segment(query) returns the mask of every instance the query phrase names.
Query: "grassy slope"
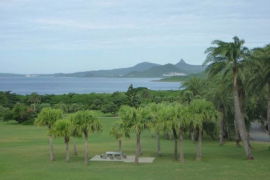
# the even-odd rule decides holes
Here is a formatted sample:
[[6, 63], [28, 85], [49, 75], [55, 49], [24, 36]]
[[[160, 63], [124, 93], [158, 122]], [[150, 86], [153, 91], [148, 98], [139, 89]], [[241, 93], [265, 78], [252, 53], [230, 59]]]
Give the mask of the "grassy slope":
[[[161, 141], [163, 155], [155, 160], [154, 164], [143, 164], [137, 165], [118, 162], [90, 162], [88, 167], [84, 166], [83, 161], [81, 140], [76, 140], [79, 144], [79, 157], [72, 156], [71, 162], [67, 163], [64, 160], [64, 149], [63, 140], [59, 138], [55, 140], [56, 162], [49, 162], [47, 148], [47, 134], [46, 129], [32, 126], [8, 125], [0, 122], [0, 180], [15, 179], [39, 180], [48, 179], [89, 179], [93, 180], [98, 179], [156, 179], [211, 179], [215, 180], [236, 179], [269, 179], [270, 175], [269, 166], [270, 168], [270, 152], [268, 149], [269, 144], [259, 143], [253, 143], [253, 147], [256, 159], [253, 161], [246, 161], [244, 155], [242, 148], [238, 148], [232, 143], [228, 143], [222, 147], [215, 142], [203, 142], [204, 159], [200, 162], [194, 161], [194, 153], [195, 145], [189, 141], [185, 141], [185, 148], [186, 162], [183, 164], [173, 160], [172, 156], [173, 148], [173, 142], [165, 140]], [[90, 152], [91, 156], [107, 151], [116, 149], [116, 143], [113, 138], [108, 135], [108, 129], [116, 118], [103, 118], [101, 122], [105, 125], [103, 133], [97, 134], [90, 137]], [[151, 137], [147, 131], [142, 137], [144, 156], [155, 156], [155, 139]], [[130, 140], [125, 140], [123, 144], [125, 152], [131, 155], [134, 151], [135, 141], [132, 137]]]

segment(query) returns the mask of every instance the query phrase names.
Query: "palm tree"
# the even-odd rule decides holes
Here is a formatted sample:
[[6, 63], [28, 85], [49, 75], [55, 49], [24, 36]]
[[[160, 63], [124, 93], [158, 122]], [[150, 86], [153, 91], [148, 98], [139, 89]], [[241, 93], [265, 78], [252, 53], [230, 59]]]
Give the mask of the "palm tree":
[[179, 156], [179, 160], [180, 162], [184, 162], [184, 156], [183, 145], [183, 141], [184, 137], [183, 136], [184, 130], [188, 125], [190, 121], [191, 116], [189, 112], [187, 107], [180, 104], [173, 104], [175, 105], [171, 105], [172, 111], [172, 115], [171, 115], [173, 119], [173, 123], [174, 128], [178, 130], [178, 142]]
[[[200, 98], [204, 96], [207, 88], [208, 82], [206, 79], [199, 77], [193, 77], [187, 80], [183, 83], [182, 87], [186, 88], [185, 89], [182, 96], [184, 103], [185, 103], [189, 104], [193, 99]], [[191, 128], [190, 129], [189, 133], [192, 141], [195, 142], [195, 130]]]
[[135, 132], [136, 136], [136, 148], [135, 159], [135, 163], [138, 163], [139, 161], [139, 156], [141, 153], [141, 133], [142, 133], [144, 129], [146, 129], [149, 122], [148, 116], [149, 117], [148, 113], [146, 109], [140, 107], [136, 109], [137, 108], [126, 106], [120, 107], [119, 114], [125, 125], [124, 126], [129, 129]]
[[186, 90], [180, 92], [182, 92], [182, 102], [188, 104], [192, 101], [193, 98], [194, 100], [194, 95], [192, 91], [190, 90], [184, 89]]
[[148, 122], [150, 123], [149, 126], [152, 131], [156, 134], [157, 146], [157, 155], [160, 156], [161, 147], [160, 144], [160, 135], [165, 129], [165, 122], [163, 116], [162, 118], [162, 114], [163, 104], [159, 104], [151, 103], [147, 105], [147, 109], [149, 114], [149, 116], [151, 120]]
[[214, 121], [217, 119], [217, 113], [215, 109], [213, 104], [211, 102], [201, 99], [196, 99], [198, 100], [193, 100], [189, 106], [189, 110], [191, 114], [192, 117], [189, 119], [192, 119], [192, 122], [191, 122], [193, 126], [197, 131], [198, 135], [198, 139], [196, 153], [196, 158], [197, 160], [201, 160], [202, 156], [202, 139], [203, 125], [205, 122], [209, 122]]
[[118, 142], [118, 151], [121, 152], [122, 152], [122, 141], [123, 137], [129, 137], [129, 131], [128, 133], [127, 128], [126, 130], [122, 121], [117, 121], [113, 126], [111, 129], [110, 134], [115, 137]]
[[39, 102], [40, 104], [41, 98], [37, 93], [32, 93], [28, 98], [28, 102], [32, 104], [33, 106], [33, 111], [36, 112], [37, 110], [36, 106]]
[[214, 40], [212, 44], [216, 45], [215, 47], [211, 47], [206, 50], [207, 58], [204, 64], [209, 65], [207, 69], [210, 75], [215, 75], [221, 73], [226, 75], [230, 72], [232, 73], [234, 106], [235, 118], [240, 134], [241, 139], [243, 143], [245, 152], [248, 159], [254, 159], [249, 143], [247, 131], [244, 119], [244, 116], [242, 112], [240, 99], [239, 92], [239, 68], [242, 64], [245, 58], [248, 53], [248, 49], [243, 46], [245, 40], [241, 40], [237, 37], [233, 37], [234, 42], [226, 42], [218, 40]]
[[230, 91], [231, 89], [230, 84], [232, 83], [228, 83], [228, 78], [223, 78], [220, 76], [217, 76], [213, 77], [209, 77], [209, 81], [206, 95], [207, 99], [211, 101], [219, 112], [220, 116], [219, 121], [219, 140], [220, 146], [224, 144], [225, 129], [226, 123], [226, 118], [227, 114], [231, 112], [232, 98]]
[[41, 112], [38, 115], [35, 121], [35, 124], [39, 126], [47, 126], [47, 127], [49, 130], [49, 147], [50, 159], [51, 161], [55, 160], [55, 158], [53, 148], [52, 140], [53, 140], [51, 132], [54, 124], [57, 120], [62, 118], [63, 116], [63, 112], [61, 110], [57, 109], [47, 108], [43, 108]]
[[263, 48], [257, 48], [253, 50], [250, 59], [251, 59], [250, 64], [250, 70], [255, 73], [253, 73], [249, 83], [254, 92], [257, 91], [261, 92], [264, 91], [266, 92], [267, 108], [267, 113], [266, 122], [269, 135], [270, 135], [270, 45], [268, 45]]
[[84, 161], [87, 166], [89, 161], [88, 157], [89, 155], [88, 148], [88, 141], [89, 133], [93, 133], [99, 131], [101, 131], [102, 127], [100, 122], [95, 115], [95, 113], [91, 111], [85, 110], [87, 111], [79, 111], [75, 113], [71, 116], [71, 121], [73, 125], [84, 137]]
[[82, 137], [82, 134], [78, 128], [79, 127], [76, 127], [72, 126], [72, 129], [71, 136], [74, 137], [73, 140], [73, 152], [76, 157], [78, 154], [77, 144], [75, 140], [75, 138]]
[[202, 96], [205, 90], [205, 89], [207, 82], [205, 79], [200, 78], [196, 77], [193, 77], [189, 79], [184, 82], [182, 86], [183, 87], [187, 90], [191, 92], [192, 92], [193, 97], [200, 96]]
[[63, 120], [57, 120], [54, 125], [53, 127], [52, 134], [58, 137], [64, 137], [64, 141], [66, 146], [65, 151], [66, 149], [66, 161], [68, 161], [70, 160], [69, 143], [72, 132], [72, 124], [70, 120], [66, 119], [61, 119]]
[[172, 133], [174, 140], [174, 156], [175, 160], [178, 160], [179, 156], [178, 155], [178, 128], [175, 123], [175, 119], [174, 116], [175, 112], [173, 106], [169, 104], [162, 104], [160, 109], [159, 112], [158, 116], [162, 119], [163, 127], [165, 132], [172, 132]]

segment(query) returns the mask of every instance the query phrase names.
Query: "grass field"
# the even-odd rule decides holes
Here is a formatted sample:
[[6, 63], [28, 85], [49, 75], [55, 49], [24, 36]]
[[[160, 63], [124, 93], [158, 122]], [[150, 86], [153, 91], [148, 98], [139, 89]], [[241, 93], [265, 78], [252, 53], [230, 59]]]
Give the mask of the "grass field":
[[[203, 160], [199, 162], [194, 160], [195, 154], [195, 145], [189, 141], [185, 141], [185, 148], [186, 163], [180, 163], [173, 159], [173, 142], [164, 139], [161, 143], [162, 156], [157, 158], [152, 164], [141, 164], [137, 165], [132, 163], [129, 164], [120, 162], [90, 162], [89, 166], [83, 165], [83, 147], [80, 139], [75, 139], [79, 146], [79, 156], [75, 157], [73, 155], [68, 163], [64, 161], [64, 146], [63, 139], [58, 138], [54, 141], [55, 145], [56, 158], [56, 162], [50, 162], [48, 158], [47, 133], [46, 128], [40, 128], [29, 125], [20, 125], [0, 123], [0, 180], [40, 180], [47, 179], [54, 180], [66, 179], [64, 180], [87, 179], [114, 179], [118, 180], [133, 179], [149, 180], [154, 179], [179, 179], [187, 180], [202, 179], [220, 180], [235, 179], [257, 179], [259, 180], [270, 179], [270, 152], [269, 148], [270, 144], [264, 143], [252, 143], [256, 160], [252, 161], [245, 160], [243, 149], [235, 146], [234, 143], [228, 143], [221, 147], [216, 142], [208, 141], [203, 143]], [[95, 134], [90, 137], [90, 156], [117, 149], [117, 142], [108, 133], [110, 127], [117, 118], [101, 118], [104, 128], [102, 133]], [[150, 132], [145, 132], [142, 138], [143, 150], [144, 156], [155, 156], [155, 138], [151, 137]], [[124, 151], [128, 154], [133, 154], [135, 147], [135, 138], [124, 140], [123, 145]]]

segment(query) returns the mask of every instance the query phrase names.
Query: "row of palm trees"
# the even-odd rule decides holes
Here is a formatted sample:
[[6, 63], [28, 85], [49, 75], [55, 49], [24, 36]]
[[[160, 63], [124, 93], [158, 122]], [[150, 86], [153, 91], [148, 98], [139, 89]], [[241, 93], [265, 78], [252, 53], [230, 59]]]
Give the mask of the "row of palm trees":
[[[175, 158], [184, 163], [184, 156], [183, 145], [184, 133], [197, 133], [197, 152], [196, 159], [199, 160], [202, 158], [202, 152], [201, 148], [202, 144], [202, 140], [203, 124], [207, 122], [217, 122], [218, 114], [211, 102], [201, 99], [197, 99], [188, 104], [184, 105], [179, 103], [167, 104], [163, 103], [159, 104], [149, 104], [145, 106], [136, 108], [134, 107], [125, 106], [121, 107], [119, 113], [121, 120], [115, 123], [115, 124], [112, 128], [111, 133], [118, 140], [119, 146], [119, 151], [122, 151], [122, 139], [125, 137], [129, 137], [131, 132], [135, 133], [136, 139], [136, 145], [135, 162], [138, 163], [139, 157], [142, 152], [141, 139], [141, 134], [145, 129], [149, 129], [156, 134], [157, 142], [157, 154], [160, 155], [160, 136], [166, 134], [173, 134], [175, 142]], [[177, 153], [179, 148], [179, 154]]]
[[[119, 145], [119, 151], [122, 152], [122, 139], [125, 137], [130, 137], [130, 133], [135, 133], [136, 139], [136, 145], [135, 162], [138, 163], [140, 154], [142, 153], [141, 138], [141, 134], [145, 129], [149, 129], [156, 133], [157, 141], [157, 154], [160, 155], [160, 136], [163, 134], [174, 134], [175, 144], [175, 158], [180, 160], [182, 162], [184, 161], [183, 142], [183, 134], [189, 132], [196, 132], [198, 142], [196, 159], [201, 159], [202, 155], [201, 149], [202, 141], [203, 123], [211, 121], [216, 121], [218, 115], [211, 102], [202, 99], [193, 100], [189, 105], [183, 105], [178, 103], [170, 104], [156, 104], [152, 103], [144, 106], [136, 108], [128, 106], [122, 106], [119, 112], [121, 120], [115, 123], [111, 129], [110, 134], [114, 136], [118, 141]], [[93, 111], [80, 111], [64, 117], [62, 110], [49, 108], [44, 108], [38, 115], [34, 123], [39, 126], [45, 126], [48, 128], [49, 138], [49, 144], [50, 160], [55, 160], [55, 157], [53, 147], [53, 137], [63, 137], [64, 139], [66, 155], [66, 161], [70, 161], [70, 150], [69, 146], [71, 137], [84, 137], [84, 161], [87, 165], [89, 160], [88, 141], [89, 134], [99, 131], [103, 128], [100, 122]], [[74, 144], [74, 152], [77, 152], [76, 144]], [[179, 148], [179, 156], [178, 154], [178, 150]]]
[[[88, 144], [88, 140], [89, 134], [102, 130], [101, 124], [100, 122], [92, 111], [79, 111], [68, 116], [64, 118], [62, 110], [50, 108], [43, 108], [36, 119], [35, 124], [39, 126], [46, 126], [49, 131], [49, 147], [50, 159], [52, 162], [55, 158], [53, 147], [53, 142], [52, 144], [53, 137], [64, 137], [64, 142], [66, 146], [66, 161], [70, 161], [70, 155], [69, 144], [71, 137], [84, 137], [84, 161], [87, 166], [89, 159]], [[76, 144], [74, 144], [74, 151], [76, 155], [77, 153]]]

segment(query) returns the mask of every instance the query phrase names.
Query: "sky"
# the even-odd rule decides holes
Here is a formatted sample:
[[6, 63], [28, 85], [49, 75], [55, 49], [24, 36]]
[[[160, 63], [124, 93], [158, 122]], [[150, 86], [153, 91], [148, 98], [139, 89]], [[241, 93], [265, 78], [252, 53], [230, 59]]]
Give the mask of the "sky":
[[46, 0], [0, 0], [0, 73], [23, 73], [27, 74], [42, 73], [73, 72], [124, 67], [128, 67], [144, 61], [162, 64], [171, 63], [176, 63], [182, 58], [189, 64], [201, 64], [205, 59], [204, 50], [210, 46], [212, 41], [216, 39], [230, 41], [236, 35], [245, 40], [248, 48], [263, 46], [270, 43], [270, 0], [167, 0]]

